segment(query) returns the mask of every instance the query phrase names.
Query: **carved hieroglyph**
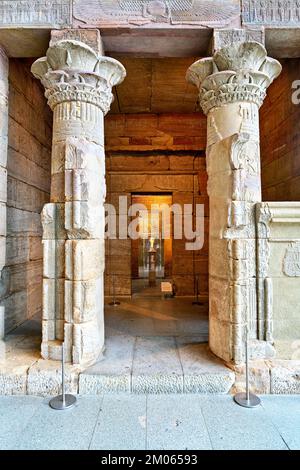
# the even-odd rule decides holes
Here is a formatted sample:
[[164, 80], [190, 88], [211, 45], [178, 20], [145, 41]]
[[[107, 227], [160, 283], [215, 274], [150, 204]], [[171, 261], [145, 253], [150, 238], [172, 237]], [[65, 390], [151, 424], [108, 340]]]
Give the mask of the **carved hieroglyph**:
[[213, 57], [202, 59], [192, 64], [187, 73], [187, 80], [198, 87], [200, 104], [207, 117], [207, 154], [208, 190], [210, 201], [210, 258], [209, 262], [210, 284], [210, 346], [214, 353], [226, 360], [242, 361], [244, 352], [245, 325], [249, 324], [251, 338], [257, 338], [256, 275], [256, 248], [255, 203], [261, 200], [259, 137], [259, 109], [265, 97], [267, 88], [282, 70], [279, 62], [268, 57], [265, 48], [258, 42], [239, 42], [218, 50]]
[[299, 25], [300, 19], [300, 0], [242, 0], [242, 11], [243, 23], [248, 24], [277, 25], [281, 26], [287, 24], [285, 25], [292, 26], [290, 24]]
[[45, 88], [45, 95], [54, 114], [51, 174], [51, 202], [44, 206], [42, 214], [44, 254], [43, 307], [43, 327], [42, 354], [44, 358], [60, 359], [60, 342], [64, 340], [68, 357], [73, 363], [86, 365], [95, 361], [101, 352], [104, 344], [103, 291], [104, 249], [104, 227], [105, 171], [103, 117], [108, 111], [113, 98], [112, 88], [125, 78], [125, 69], [119, 62], [109, 57], [99, 56], [88, 46], [81, 42], [72, 40], [62, 40], [53, 44], [47, 51], [47, 56], [37, 60], [32, 66], [33, 75], [40, 79]]
[[283, 263], [283, 270], [284, 274], [290, 277], [300, 277], [300, 244], [299, 242], [296, 242], [292, 243], [287, 247]]
[[244, 29], [238, 28], [214, 29], [213, 36], [213, 45], [212, 50], [214, 52], [224, 47], [243, 42], [258, 42], [264, 45], [265, 41], [265, 36], [263, 27], [257, 27], [255, 28]]
[[1, 0], [0, 5], [0, 27], [19, 26], [25, 27], [40, 26], [68, 26], [71, 24], [72, 14], [72, 0]]
[[142, 26], [148, 24], [153, 24], [190, 25], [194, 24], [206, 26], [224, 26], [230, 23], [231, 20], [238, 17], [240, 13], [239, 8], [239, 2], [235, 0], [168, 0], [74, 0], [74, 18], [79, 24], [103, 26], [110, 25], [126, 25], [131, 24], [137, 26]]

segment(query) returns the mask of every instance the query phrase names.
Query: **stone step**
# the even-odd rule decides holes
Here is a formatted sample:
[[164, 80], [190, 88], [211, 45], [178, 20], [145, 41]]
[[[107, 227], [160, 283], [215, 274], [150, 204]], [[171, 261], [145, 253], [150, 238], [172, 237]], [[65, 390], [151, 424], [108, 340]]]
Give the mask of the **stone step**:
[[150, 393], [154, 394], [163, 393], [229, 393], [235, 379], [235, 374], [213, 355], [208, 349], [208, 344], [203, 342], [203, 337], [196, 336], [180, 337], [160, 336], [138, 337], [118, 335], [107, 339], [107, 348], [103, 360], [81, 373], [79, 377], [79, 394], [96, 394], [121, 392], [136, 393]]

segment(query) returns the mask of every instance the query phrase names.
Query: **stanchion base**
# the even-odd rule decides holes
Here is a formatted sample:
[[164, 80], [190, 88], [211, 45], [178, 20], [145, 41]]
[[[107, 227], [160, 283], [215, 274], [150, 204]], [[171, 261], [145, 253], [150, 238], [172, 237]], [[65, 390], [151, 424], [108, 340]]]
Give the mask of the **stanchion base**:
[[261, 401], [259, 397], [251, 393], [249, 395], [249, 400], [247, 400], [247, 396], [246, 393], [242, 392], [237, 394], [233, 397], [235, 402], [239, 405], [243, 407], [252, 408], [256, 407], [256, 406], [260, 405]]
[[204, 303], [199, 301], [194, 301], [193, 300], [192, 305], [204, 305]]
[[107, 305], [114, 306], [120, 305], [120, 302], [116, 300], [116, 301], [109, 302], [109, 304]]
[[76, 397], [70, 394], [66, 394], [65, 397], [65, 404], [63, 401], [63, 396], [61, 395], [57, 396], [50, 400], [49, 405], [52, 408], [56, 410], [63, 410], [72, 408], [75, 405], [76, 401]]

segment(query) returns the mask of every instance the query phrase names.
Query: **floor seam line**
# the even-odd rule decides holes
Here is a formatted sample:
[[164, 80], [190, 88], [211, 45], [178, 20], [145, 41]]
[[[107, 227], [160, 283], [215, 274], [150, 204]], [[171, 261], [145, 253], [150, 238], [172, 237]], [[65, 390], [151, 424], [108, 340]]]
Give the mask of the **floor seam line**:
[[133, 376], [134, 362], [135, 354], [137, 347], [137, 341], [138, 337], [136, 335], [135, 338], [133, 346], [132, 357], [131, 366], [130, 383], [130, 393], [133, 393]]
[[105, 394], [104, 396], [103, 394], [101, 401], [95, 422], [91, 436], [91, 438], [88, 446], [88, 450], [92, 450], [90, 449], [92, 442], [93, 438], [95, 433], [98, 422], [99, 417], [102, 410], [102, 408], [101, 410], [103, 403]]
[[176, 335], [174, 338], [175, 346], [179, 361], [182, 373], [182, 381], [183, 393], [185, 393], [185, 378], [183, 366], [181, 359], [180, 353], [177, 340], [177, 339]]
[[145, 450], [148, 450], [148, 395], [146, 395], [146, 422], [145, 439]]
[[264, 407], [263, 402], [262, 400], [261, 402], [261, 407], [264, 411], [273, 427], [278, 433], [280, 437], [286, 446], [287, 448], [287, 450], [291, 450], [288, 444], [284, 438], [279, 427], [278, 426], [275, 422], [270, 414], [266, 408]]
[[202, 406], [200, 406], [201, 414], [203, 418], [203, 419], [206, 429], [209, 439], [211, 446], [211, 450], [215, 450], [211, 437], [208, 426], [206, 421], [205, 416], [203, 412]]

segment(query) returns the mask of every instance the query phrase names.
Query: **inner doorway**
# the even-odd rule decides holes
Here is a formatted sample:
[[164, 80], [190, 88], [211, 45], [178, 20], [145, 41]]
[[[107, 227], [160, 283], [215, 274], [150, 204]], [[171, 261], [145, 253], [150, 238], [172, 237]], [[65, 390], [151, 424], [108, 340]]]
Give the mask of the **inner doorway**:
[[140, 238], [132, 239], [131, 252], [132, 295], [145, 296], [157, 296], [161, 295], [161, 281], [171, 282], [172, 270], [172, 221], [169, 215], [168, 209], [172, 204], [172, 194], [132, 194], [131, 203], [135, 205], [138, 216], [139, 224], [138, 230]]

